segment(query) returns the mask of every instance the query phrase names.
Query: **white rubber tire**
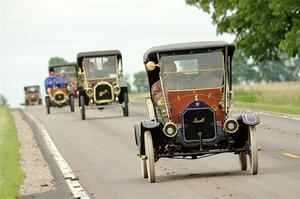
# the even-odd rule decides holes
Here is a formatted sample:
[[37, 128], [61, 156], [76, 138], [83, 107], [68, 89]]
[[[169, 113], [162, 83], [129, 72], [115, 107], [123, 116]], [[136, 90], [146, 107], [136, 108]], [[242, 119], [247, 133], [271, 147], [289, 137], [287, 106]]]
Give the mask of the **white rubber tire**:
[[256, 140], [256, 127], [254, 126], [249, 126], [248, 135], [248, 141], [249, 145], [248, 150], [249, 161], [250, 171], [252, 175], [256, 175], [258, 172], [258, 150]]
[[239, 157], [240, 165], [241, 170], [247, 170], [247, 155], [245, 151], [243, 151], [239, 153]]
[[147, 168], [147, 164], [145, 159], [140, 158], [141, 164], [141, 169], [143, 178], [148, 178]]
[[145, 149], [146, 156], [147, 170], [148, 176], [148, 180], [150, 183], [154, 183], [155, 181], [155, 169], [154, 156], [154, 152], [152, 136], [150, 131], [146, 131], [144, 135]]

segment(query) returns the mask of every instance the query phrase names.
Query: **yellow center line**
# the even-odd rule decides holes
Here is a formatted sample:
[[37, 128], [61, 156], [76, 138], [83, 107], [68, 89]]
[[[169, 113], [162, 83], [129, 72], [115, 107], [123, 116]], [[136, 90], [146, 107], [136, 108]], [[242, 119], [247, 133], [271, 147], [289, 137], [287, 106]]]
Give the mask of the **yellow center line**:
[[287, 152], [282, 152], [281, 154], [288, 157], [297, 159], [300, 158], [300, 156]]

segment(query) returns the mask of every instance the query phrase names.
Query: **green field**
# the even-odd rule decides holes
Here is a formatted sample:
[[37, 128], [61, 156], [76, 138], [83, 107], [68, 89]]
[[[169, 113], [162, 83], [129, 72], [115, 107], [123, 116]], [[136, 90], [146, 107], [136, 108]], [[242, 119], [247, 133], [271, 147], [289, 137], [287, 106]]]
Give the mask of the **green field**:
[[[234, 85], [234, 106], [237, 108], [245, 108], [250, 109], [270, 111], [274, 112], [292, 114], [296, 115], [300, 115], [300, 81], [295, 82], [286, 82], [280, 83], [262, 84], [240, 85]], [[131, 100], [145, 100], [146, 97], [149, 97], [149, 92], [144, 93], [131, 93], [129, 96]]]
[[242, 108], [246, 108], [284, 113], [300, 115], [300, 81], [295, 82], [289, 82], [266, 84], [239, 85], [234, 86], [234, 99], [235, 107]]
[[15, 199], [18, 195], [18, 191], [19, 187], [23, 181], [24, 175], [21, 169], [19, 162], [20, 158], [19, 151], [19, 147], [20, 145], [18, 139], [14, 120], [12, 116], [8, 107], [0, 106], [0, 198], [7, 199]]

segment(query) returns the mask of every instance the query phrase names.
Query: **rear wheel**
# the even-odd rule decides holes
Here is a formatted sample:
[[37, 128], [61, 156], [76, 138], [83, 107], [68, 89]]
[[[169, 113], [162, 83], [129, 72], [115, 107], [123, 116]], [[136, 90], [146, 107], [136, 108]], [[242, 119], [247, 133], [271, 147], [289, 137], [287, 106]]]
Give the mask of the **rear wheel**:
[[140, 158], [141, 164], [141, 169], [143, 178], [148, 178], [147, 167], [146, 159], [144, 158]]
[[247, 155], [245, 151], [243, 151], [239, 153], [239, 157], [241, 170], [247, 170]]
[[81, 119], [84, 120], [85, 120], [85, 100], [83, 95], [80, 96], [81, 111]]
[[148, 180], [150, 183], [154, 183], [155, 181], [155, 169], [154, 156], [154, 152], [152, 136], [150, 131], [146, 131], [144, 136], [145, 150], [146, 156], [147, 172], [148, 176]]
[[124, 99], [124, 103], [123, 101], [124, 105], [125, 106], [121, 108], [123, 108], [123, 114], [125, 117], [129, 116], [128, 103], [129, 105], [128, 93], [126, 92], [124, 92], [124, 97], [123, 95]]
[[74, 112], [74, 96], [75, 95], [71, 94], [69, 96], [69, 103], [71, 112]]
[[50, 114], [50, 97], [46, 96], [48, 97], [45, 97], [45, 101], [47, 110], [47, 114]]
[[258, 152], [256, 140], [256, 127], [254, 126], [249, 126], [248, 129], [248, 150], [249, 162], [251, 174], [256, 175], [258, 172]]

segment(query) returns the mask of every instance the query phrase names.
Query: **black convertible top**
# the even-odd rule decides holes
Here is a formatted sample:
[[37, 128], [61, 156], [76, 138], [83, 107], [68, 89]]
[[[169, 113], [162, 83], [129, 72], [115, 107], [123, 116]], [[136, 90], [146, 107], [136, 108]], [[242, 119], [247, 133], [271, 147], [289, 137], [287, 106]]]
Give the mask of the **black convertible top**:
[[183, 43], [171, 44], [153, 47], [149, 49], [145, 52], [143, 57], [144, 63], [146, 63], [149, 56], [150, 56], [153, 54], [165, 52], [179, 51], [197, 49], [217, 48], [224, 47], [228, 47], [232, 50], [234, 50], [234, 45], [223, 41], [203, 41], [201, 42], [195, 42]]
[[120, 58], [122, 57], [121, 52], [118, 50], [108, 50], [104, 51], [96, 51], [86, 52], [82, 52], [77, 54], [77, 63], [81, 63], [83, 58], [88, 57], [96, 57], [116, 55], [117, 55], [119, 59]]

